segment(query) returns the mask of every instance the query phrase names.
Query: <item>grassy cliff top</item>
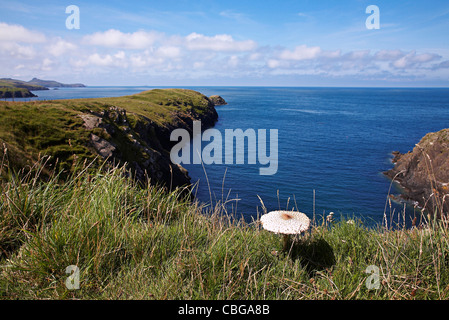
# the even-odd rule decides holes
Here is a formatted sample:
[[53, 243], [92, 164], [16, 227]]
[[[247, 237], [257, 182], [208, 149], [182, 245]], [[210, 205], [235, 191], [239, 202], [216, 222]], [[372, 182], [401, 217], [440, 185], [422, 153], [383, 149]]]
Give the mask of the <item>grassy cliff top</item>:
[[35, 95], [29, 91], [38, 90], [48, 90], [48, 88], [37, 84], [29, 83], [24, 81], [12, 79], [2, 78], [4, 79], [0, 79], [0, 98], [23, 97], [34, 97]]
[[8, 88], [12, 89], [17, 88], [24, 88], [30, 90], [47, 90], [49, 89], [45, 87], [37, 84], [34, 84], [19, 80], [2, 78], [4, 79], [0, 79], [0, 87]]
[[113, 106], [124, 109], [128, 112], [137, 114], [151, 119], [155, 122], [163, 125], [170, 121], [173, 112], [188, 112], [192, 111], [202, 114], [210, 105], [210, 101], [206, 96], [196, 91], [184, 89], [154, 89], [131, 95], [118, 97], [102, 98], [70, 99], [43, 101], [17, 102], [13, 105], [3, 102], [0, 105], [0, 111], [12, 107], [16, 110], [26, 108], [36, 108], [43, 112], [54, 109], [71, 113], [90, 112], [90, 111], [99, 112]]
[[20, 168], [33, 162], [41, 155], [48, 155], [57, 158], [67, 166], [77, 158], [84, 158], [91, 159], [96, 156], [89, 146], [89, 136], [92, 132], [84, 127], [84, 121], [79, 115], [93, 113], [100, 113], [113, 107], [124, 109], [131, 125], [140, 120], [145, 121], [149, 120], [162, 127], [172, 124], [178, 114], [202, 114], [212, 105], [209, 99], [201, 93], [195, 91], [182, 89], [155, 89], [128, 96], [105, 98], [77, 99], [19, 102], [8, 102], [0, 101], [0, 148], [7, 147], [10, 163], [15, 167]]

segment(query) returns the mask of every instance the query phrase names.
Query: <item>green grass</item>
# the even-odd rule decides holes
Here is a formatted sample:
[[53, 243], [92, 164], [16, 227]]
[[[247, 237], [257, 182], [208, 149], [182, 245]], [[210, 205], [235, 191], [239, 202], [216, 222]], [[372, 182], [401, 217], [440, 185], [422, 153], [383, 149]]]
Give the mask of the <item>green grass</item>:
[[72, 163], [76, 157], [84, 157], [90, 159], [94, 158], [89, 149], [87, 144], [89, 132], [82, 127], [83, 121], [77, 116], [77, 112], [61, 105], [28, 102], [30, 103], [6, 103], [0, 104], [0, 117], [2, 120], [0, 127], [0, 142], [4, 144], [10, 150], [9, 154], [12, 158], [10, 162], [14, 165], [15, 168], [20, 168], [31, 164], [39, 158], [39, 155], [49, 155], [60, 160], [61, 169], [70, 169]]
[[24, 81], [12, 79], [0, 79], [0, 98], [23, 97], [30, 97], [34, 95], [29, 90], [48, 90], [48, 88], [38, 85], [28, 83]]
[[[87, 130], [83, 125], [83, 121], [79, 115], [83, 114], [108, 112], [109, 116], [102, 119], [115, 129], [115, 134], [112, 140], [127, 158], [123, 161], [129, 161], [141, 160], [141, 156], [135, 152], [123, 127], [116, 123], [115, 118], [120, 116], [117, 112], [111, 111], [111, 107], [117, 107], [125, 110], [129, 128], [137, 138], [138, 134], [133, 129], [141, 128], [150, 122], [161, 128], [173, 125], [178, 115], [203, 114], [209, 107], [209, 100], [202, 94], [191, 90], [177, 89], [156, 89], [133, 95], [111, 98], [77, 99], [21, 102], [8, 102], [0, 101], [0, 149], [8, 148], [9, 163], [14, 169], [19, 170], [24, 167], [31, 166], [43, 155], [47, 155], [53, 158], [48, 162], [59, 171], [71, 172], [74, 162], [78, 159], [86, 159], [91, 162], [96, 157], [96, 153], [89, 144], [89, 134], [93, 133], [109, 140], [111, 136], [105, 137], [104, 129], [98, 128]], [[154, 147], [161, 144], [155, 132], [149, 132], [147, 137]], [[51, 169], [46, 167], [46, 171]]]
[[45, 87], [40, 85], [32, 84], [29, 83], [24, 81], [12, 79], [0, 79], [0, 87], [5, 88], [13, 89], [16, 88], [25, 88], [29, 90], [46, 90], [49, 89]]
[[[331, 224], [314, 223], [310, 231], [294, 242], [288, 253], [282, 252], [282, 240], [279, 236], [263, 230], [257, 221], [250, 223], [230, 219], [224, 213], [223, 207], [219, 202], [204, 215], [202, 204], [189, 202], [180, 189], [169, 193], [155, 186], [140, 187], [125, 175], [125, 169], [121, 167], [91, 172], [84, 170], [61, 183], [56, 175], [44, 182], [38, 178], [43, 165], [37, 163], [29, 174], [13, 177], [1, 184], [0, 203], [0, 297], [6, 299], [248, 299], [449, 299], [449, 239], [446, 221], [438, 221], [407, 230], [365, 227], [362, 220], [342, 218]], [[80, 289], [70, 291], [65, 285], [65, 268], [74, 264], [80, 269]], [[373, 265], [379, 268], [379, 290], [367, 288], [367, 267]]]
[[28, 89], [24, 88], [16, 88], [0, 87], [0, 98], [19, 98], [32, 97], [34, 96]]

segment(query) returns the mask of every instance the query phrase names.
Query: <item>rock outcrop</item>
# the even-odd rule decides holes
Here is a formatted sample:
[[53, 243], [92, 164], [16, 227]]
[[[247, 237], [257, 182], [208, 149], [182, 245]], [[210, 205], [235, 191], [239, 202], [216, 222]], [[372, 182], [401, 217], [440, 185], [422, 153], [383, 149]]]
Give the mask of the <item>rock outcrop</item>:
[[[159, 183], [169, 188], [179, 187], [189, 185], [191, 179], [186, 169], [180, 165], [171, 163], [170, 154], [171, 147], [177, 143], [170, 141], [171, 132], [175, 129], [182, 128], [191, 133], [193, 132], [193, 121], [201, 120], [203, 130], [213, 126], [218, 119], [218, 115], [212, 102], [204, 96], [203, 102], [207, 104], [198, 111], [193, 107], [188, 111], [184, 110], [172, 113], [172, 120], [164, 125], [157, 124], [153, 120], [141, 115], [130, 113], [122, 108], [113, 106], [100, 112], [84, 113], [80, 115], [84, 123], [84, 127], [90, 131], [90, 144], [97, 154], [106, 159], [115, 163], [126, 163], [138, 180], [145, 181], [148, 177], [153, 182]], [[132, 120], [128, 119], [131, 115]]]
[[419, 143], [414, 147], [413, 151], [403, 154], [397, 152], [393, 152], [394, 158], [393, 157], [394, 168], [384, 173], [390, 178], [399, 183], [403, 189], [402, 197], [408, 200], [415, 201], [420, 207], [425, 209], [432, 214], [437, 213], [438, 216], [443, 213], [447, 214], [449, 211], [449, 129], [445, 129], [438, 132], [430, 133], [423, 137]]
[[209, 98], [212, 103], [217, 106], [218, 105], [226, 105], [227, 103], [221, 96], [217, 95], [212, 95], [214, 96], [210, 96]]
[[23, 98], [36, 97], [38, 96], [34, 94], [27, 89], [23, 88], [1, 88], [0, 86], [0, 98]]

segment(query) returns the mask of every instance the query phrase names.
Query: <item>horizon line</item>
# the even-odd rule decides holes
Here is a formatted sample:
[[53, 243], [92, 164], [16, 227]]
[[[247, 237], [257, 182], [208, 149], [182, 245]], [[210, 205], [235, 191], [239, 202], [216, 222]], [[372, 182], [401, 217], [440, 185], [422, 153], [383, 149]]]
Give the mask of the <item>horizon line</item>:
[[[372, 88], [387, 89], [401, 89], [405, 88], [414, 89], [449, 89], [449, 86], [317, 86], [319, 85], [314, 86], [298, 85], [299, 86], [277, 85], [89, 85], [83, 84], [87, 87], [146, 87], [169, 88], [197, 87], [220, 87], [237, 88], [241, 87], [266, 88], [339, 88], [346, 89], [355, 88], [368, 89]], [[80, 87], [79, 90], [84, 88]]]

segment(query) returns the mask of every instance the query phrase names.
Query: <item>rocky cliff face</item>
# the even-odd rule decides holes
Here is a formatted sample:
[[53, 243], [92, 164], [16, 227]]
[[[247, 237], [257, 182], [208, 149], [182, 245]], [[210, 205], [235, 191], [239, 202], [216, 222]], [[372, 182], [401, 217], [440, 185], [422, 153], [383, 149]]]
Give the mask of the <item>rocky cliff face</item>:
[[128, 112], [122, 108], [114, 106], [100, 112], [83, 113], [80, 116], [84, 122], [84, 127], [90, 131], [90, 145], [101, 157], [115, 163], [126, 163], [138, 180], [145, 181], [149, 178], [152, 182], [159, 183], [169, 188], [179, 187], [189, 185], [191, 179], [186, 169], [180, 165], [171, 163], [170, 152], [172, 146], [177, 143], [170, 141], [171, 132], [178, 128], [183, 128], [192, 133], [194, 120], [201, 120], [203, 130], [213, 126], [218, 119], [218, 115], [212, 102], [204, 96], [207, 106], [202, 108], [200, 113], [196, 112], [194, 108], [172, 113], [172, 121], [162, 125], [156, 123], [151, 119], [144, 116]]
[[0, 98], [20, 98], [37, 97], [36, 95], [31, 92], [27, 89], [23, 88], [0, 88]]
[[[210, 98], [196, 91], [181, 89], [155, 89], [128, 96], [90, 99], [71, 99], [25, 102], [8, 102], [0, 101], [0, 118], [5, 121], [0, 121], [0, 152], [7, 155], [8, 167], [16, 171], [33, 166], [42, 156], [48, 156], [52, 159], [46, 162], [44, 172], [50, 173], [57, 170], [62, 180], [78, 167], [74, 163], [86, 160], [93, 167], [103, 163], [103, 158], [108, 163], [119, 165], [125, 164], [136, 179], [146, 183], [149, 177], [151, 183], [173, 188], [190, 185], [190, 178], [187, 171], [182, 166], [172, 163], [170, 159], [170, 150], [177, 142], [169, 141], [173, 129], [182, 128], [192, 133], [194, 120], [201, 120], [203, 130], [213, 126], [219, 117]], [[0, 172], [4, 178], [6, 169]]]
[[214, 105], [226, 105], [227, 103], [221, 96], [217, 95], [212, 95], [214, 96], [210, 96], [209, 98]]
[[417, 202], [421, 208], [425, 208], [432, 214], [436, 212], [438, 215], [449, 212], [449, 129], [445, 129], [438, 132], [430, 133], [423, 137], [411, 152], [404, 154], [397, 152], [393, 153], [394, 157], [393, 162], [395, 164], [394, 168], [384, 173], [390, 178], [400, 183], [404, 191], [403, 198]]

